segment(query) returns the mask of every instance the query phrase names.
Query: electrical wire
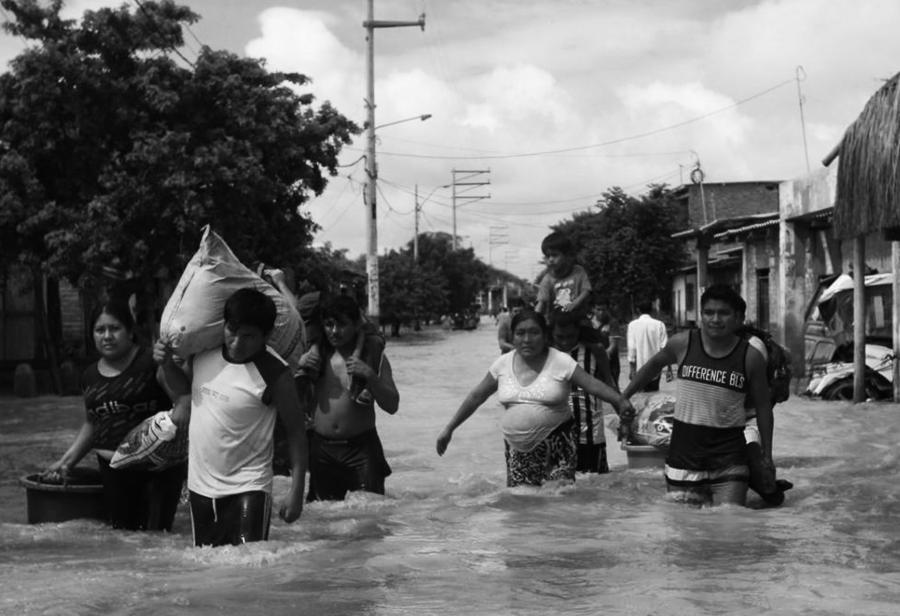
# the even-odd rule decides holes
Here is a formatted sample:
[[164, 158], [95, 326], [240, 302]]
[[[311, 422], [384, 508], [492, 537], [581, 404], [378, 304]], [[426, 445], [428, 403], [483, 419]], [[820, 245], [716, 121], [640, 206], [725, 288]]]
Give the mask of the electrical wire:
[[[326, 224], [324, 222], [320, 224], [323, 232], [327, 232], [334, 228], [347, 212], [355, 201], [357, 196], [356, 191], [351, 191], [351, 197], [337, 216], [330, 223]], [[347, 191], [356, 184], [362, 185], [350, 175], [346, 175], [347, 182], [343, 187], [341, 191], [333, 201], [335, 205], [328, 211], [334, 211], [338, 206], [340, 200]]]
[[554, 155], [585, 150], [613, 145], [644, 138], [686, 126], [732, 109], [763, 96], [784, 86], [795, 83], [791, 78], [722, 108], [669, 125], [655, 129], [623, 137], [592, 144], [551, 150], [506, 154], [474, 156], [433, 155], [383, 151], [379, 151], [379, 155], [409, 158], [446, 160], [474, 160], [497, 159], [512, 159]]

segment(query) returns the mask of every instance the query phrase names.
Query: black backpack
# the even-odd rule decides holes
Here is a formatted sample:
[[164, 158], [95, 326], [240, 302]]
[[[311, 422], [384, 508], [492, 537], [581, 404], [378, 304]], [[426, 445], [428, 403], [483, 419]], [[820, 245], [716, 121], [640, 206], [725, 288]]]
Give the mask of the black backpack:
[[790, 352], [775, 341], [769, 332], [745, 324], [738, 333], [746, 339], [755, 336], [763, 342], [767, 351], [767, 377], [773, 405], [787, 400], [790, 395], [790, 386], [792, 375], [792, 360]]

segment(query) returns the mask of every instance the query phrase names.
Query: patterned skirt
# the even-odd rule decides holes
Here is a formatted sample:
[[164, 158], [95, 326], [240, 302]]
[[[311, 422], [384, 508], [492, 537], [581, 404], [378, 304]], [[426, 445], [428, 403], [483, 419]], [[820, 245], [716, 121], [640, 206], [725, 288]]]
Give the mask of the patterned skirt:
[[507, 472], [507, 487], [523, 485], [540, 486], [546, 481], [559, 480], [574, 481], [577, 464], [577, 452], [576, 445], [578, 437], [574, 420], [568, 420], [553, 431], [536, 447], [530, 451], [524, 452], [513, 449], [504, 441]]

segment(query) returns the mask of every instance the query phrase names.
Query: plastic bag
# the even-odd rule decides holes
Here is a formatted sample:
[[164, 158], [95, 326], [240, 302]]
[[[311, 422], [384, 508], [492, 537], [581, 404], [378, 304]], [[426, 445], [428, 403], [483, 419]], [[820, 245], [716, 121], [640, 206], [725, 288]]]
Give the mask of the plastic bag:
[[276, 321], [267, 343], [296, 371], [304, 348], [305, 334], [301, 317], [291, 302], [276, 289], [239, 261], [221, 237], [206, 225], [199, 248], [187, 265], [163, 311], [160, 327], [160, 339], [169, 342], [178, 356], [186, 358], [199, 352], [215, 348], [224, 343], [224, 304], [234, 291], [248, 286], [267, 294], [276, 304]]
[[110, 467], [117, 469], [132, 467], [140, 467], [155, 471], [162, 470], [183, 462], [187, 459], [188, 452], [187, 443], [187, 427], [179, 430], [171, 419], [171, 411], [161, 411], [143, 421], [130, 431], [118, 446], [110, 462]]
[[633, 421], [631, 433], [631, 444], [651, 445], [658, 447], [668, 446], [670, 440], [674, 419], [675, 397], [669, 394], [659, 393], [633, 396], [632, 401], [637, 413]]

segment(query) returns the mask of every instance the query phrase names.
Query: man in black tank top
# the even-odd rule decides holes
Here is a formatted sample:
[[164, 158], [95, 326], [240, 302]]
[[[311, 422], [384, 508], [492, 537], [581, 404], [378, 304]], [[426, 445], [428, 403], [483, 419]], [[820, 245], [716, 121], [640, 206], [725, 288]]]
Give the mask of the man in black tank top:
[[657, 376], [664, 367], [674, 363], [678, 365], [675, 418], [665, 469], [668, 494], [675, 500], [701, 505], [745, 504], [749, 475], [743, 431], [746, 421], [746, 406], [756, 407], [764, 464], [771, 468], [773, 418], [764, 357], [736, 333], [743, 320], [746, 304], [734, 290], [724, 285], [712, 285], [701, 296], [701, 329], [678, 333], [636, 374], [622, 394], [628, 398]]

